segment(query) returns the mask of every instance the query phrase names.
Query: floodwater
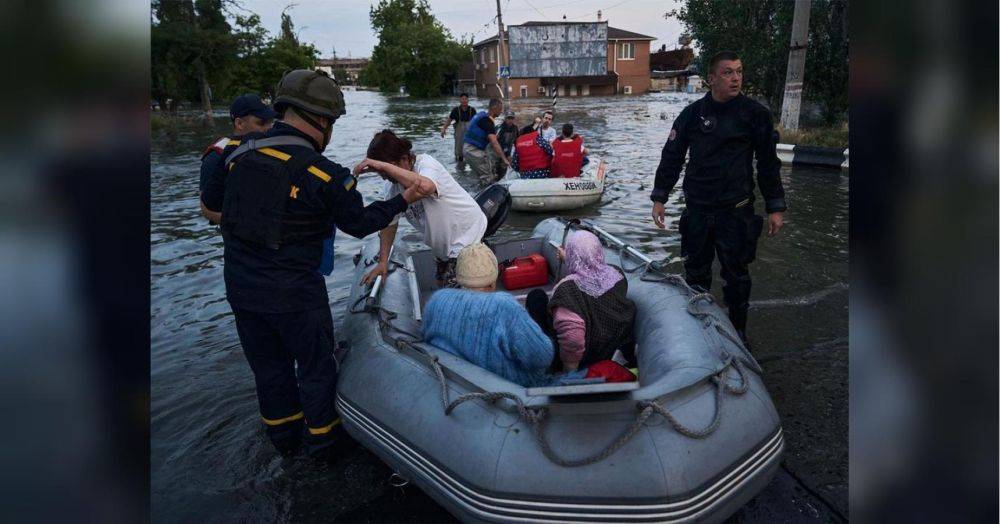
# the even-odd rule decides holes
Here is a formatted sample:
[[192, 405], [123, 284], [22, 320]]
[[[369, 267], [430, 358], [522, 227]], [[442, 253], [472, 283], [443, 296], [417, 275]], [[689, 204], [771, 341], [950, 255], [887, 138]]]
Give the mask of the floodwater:
[[[228, 122], [220, 111], [214, 129], [192, 124], [154, 130], [151, 155], [151, 410], [151, 461], [153, 518], [162, 522], [323, 521], [366, 522], [447, 521], [451, 518], [413, 485], [398, 489], [390, 484], [391, 471], [365, 449], [355, 449], [335, 464], [317, 464], [305, 459], [282, 460], [270, 447], [260, 423], [251, 372], [241, 351], [223, 286], [222, 238], [198, 213], [198, 154], [207, 144], [228, 131]], [[754, 278], [749, 336], [782, 419], [787, 442], [783, 468], [767, 490], [732, 517], [734, 521], [841, 520], [847, 512], [848, 174], [837, 169], [784, 166], [782, 176], [789, 206], [785, 228], [774, 238], [763, 237], [751, 273]], [[555, 123], [572, 122], [594, 156], [608, 161], [608, 186], [602, 202], [566, 216], [587, 217], [657, 259], [669, 259], [679, 273], [677, 221], [684, 201], [678, 190], [669, 198], [667, 232], [656, 229], [651, 220], [649, 195], [660, 152], [674, 117], [699, 95], [662, 93], [631, 97], [559, 98]], [[346, 91], [347, 114], [337, 122], [326, 156], [350, 168], [362, 158], [372, 134], [386, 127], [413, 140], [415, 152], [430, 154], [452, 169], [457, 180], [472, 193], [482, 188], [467, 168], [459, 171], [452, 158], [453, 137], [440, 138], [439, 126], [456, 99], [416, 100], [363, 91]], [[339, 234], [335, 273], [326, 279], [336, 327], [343, 321], [352, 258], [362, 241]], [[498, 235], [501, 239], [526, 234], [547, 215], [512, 214]], [[519, 127], [550, 105], [550, 100], [514, 101]], [[369, 201], [379, 196], [381, 179], [361, 180], [358, 187]], [[404, 219], [401, 236], [412, 243], [421, 243]], [[721, 298], [717, 269], [714, 291]], [[485, 108], [485, 100], [473, 100], [474, 107]]]

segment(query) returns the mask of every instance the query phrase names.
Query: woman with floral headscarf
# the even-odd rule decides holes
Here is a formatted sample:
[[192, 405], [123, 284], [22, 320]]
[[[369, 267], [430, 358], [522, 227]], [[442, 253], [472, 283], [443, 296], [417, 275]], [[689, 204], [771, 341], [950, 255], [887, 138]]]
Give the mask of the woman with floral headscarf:
[[[558, 356], [562, 364], [562, 371], [571, 372], [611, 358], [617, 349], [630, 346], [633, 341], [633, 327], [636, 309], [635, 304], [626, 297], [628, 284], [621, 271], [605, 263], [603, 246], [595, 235], [587, 231], [575, 231], [568, 237], [563, 255], [567, 274], [556, 286], [546, 308], [551, 315], [551, 333], [555, 336], [559, 348]], [[528, 307], [538, 322], [537, 307], [545, 299], [544, 294], [540, 291], [528, 296]], [[635, 356], [627, 355], [630, 360]]]

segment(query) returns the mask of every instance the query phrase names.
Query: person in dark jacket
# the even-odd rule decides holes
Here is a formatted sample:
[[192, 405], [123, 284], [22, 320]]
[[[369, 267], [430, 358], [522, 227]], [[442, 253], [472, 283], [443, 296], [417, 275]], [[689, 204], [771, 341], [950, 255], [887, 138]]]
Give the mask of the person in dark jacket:
[[653, 220], [657, 227], [664, 229], [665, 202], [677, 182], [689, 151], [683, 187], [686, 206], [680, 218], [681, 249], [688, 284], [706, 291], [710, 289], [712, 263], [717, 253], [720, 262], [724, 296], [732, 323], [749, 349], [746, 332], [751, 285], [748, 264], [755, 259], [757, 241], [763, 227], [763, 217], [754, 214], [754, 162], [756, 158], [757, 180], [768, 217], [768, 236], [773, 236], [783, 227], [786, 206], [776, 150], [776, 135], [769, 110], [741, 93], [743, 68], [739, 56], [727, 50], [712, 56], [708, 78], [710, 93], [685, 108], [674, 122], [662, 151], [651, 196]]
[[[516, 139], [519, 135], [519, 130], [515, 122], [515, 114], [509, 111], [505, 116], [504, 120], [497, 129], [497, 138], [504, 155], [510, 159], [513, 146]], [[507, 165], [501, 162], [494, 162], [495, 167], [498, 180], [503, 177], [507, 169]]]
[[[233, 127], [233, 134], [223, 137], [208, 146], [203, 153], [200, 172], [200, 192], [204, 194], [206, 184], [213, 180], [220, 180], [225, 173], [219, 173], [223, 168], [223, 151], [231, 141], [239, 142], [245, 134], [256, 132], [260, 133], [265, 132], [273, 125], [274, 120], [278, 115], [273, 109], [262, 102], [259, 96], [252, 94], [245, 94], [236, 98], [230, 106], [230, 117]], [[199, 198], [202, 215], [213, 224], [219, 224], [221, 220], [221, 213], [210, 211]]]
[[334, 407], [337, 368], [334, 358], [334, 335], [326, 282], [319, 270], [324, 262], [324, 243], [335, 227], [357, 239], [384, 228], [411, 203], [429, 194], [426, 179], [414, 174], [392, 175], [406, 190], [393, 198], [365, 206], [352, 172], [321, 155], [329, 143], [334, 122], [345, 112], [343, 97], [335, 81], [320, 71], [298, 70], [287, 73], [277, 87], [274, 106], [283, 118], [265, 133], [250, 133], [224, 150], [225, 168], [202, 196], [208, 209], [221, 213], [224, 248], [224, 281], [243, 351], [254, 375], [261, 417], [268, 436], [280, 452], [291, 455], [303, 445], [311, 455], [346, 440]]

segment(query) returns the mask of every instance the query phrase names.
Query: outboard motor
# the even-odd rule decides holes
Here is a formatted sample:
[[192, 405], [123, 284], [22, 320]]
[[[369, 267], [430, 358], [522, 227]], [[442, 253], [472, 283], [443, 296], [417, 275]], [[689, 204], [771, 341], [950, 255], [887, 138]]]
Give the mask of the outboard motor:
[[475, 199], [485, 215], [487, 219], [487, 225], [483, 240], [493, 235], [505, 221], [508, 215], [511, 205], [511, 197], [508, 189], [504, 186], [497, 184], [492, 184], [476, 195]]

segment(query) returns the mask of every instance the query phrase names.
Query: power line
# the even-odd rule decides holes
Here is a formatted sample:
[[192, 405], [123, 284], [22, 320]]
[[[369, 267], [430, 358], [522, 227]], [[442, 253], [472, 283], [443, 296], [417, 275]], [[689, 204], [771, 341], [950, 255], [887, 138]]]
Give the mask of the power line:
[[533, 9], [540, 15], [547, 20], [549, 20], [549, 17], [543, 13], [537, 8], [528, 1], [530, 0], [523, 0], [527, 5]]

